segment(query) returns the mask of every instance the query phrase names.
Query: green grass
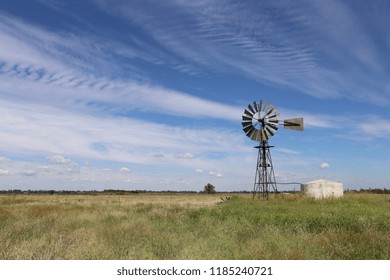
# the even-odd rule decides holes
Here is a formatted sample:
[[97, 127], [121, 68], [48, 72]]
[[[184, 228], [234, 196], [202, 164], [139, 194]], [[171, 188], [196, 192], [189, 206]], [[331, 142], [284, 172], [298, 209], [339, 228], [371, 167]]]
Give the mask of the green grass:
[[246, 196], [234, 196], [227, 202], [221, 203], [218, 195], [180, 194], [158, 195], [143, 194], [118, 196], [102, 195], [93, 196], [39, 195], [0, 195], [0, 259], [386, 259], [390, 259], [390, 195], [356, 194], [347, 194], [341, 199], [312, 200], [298, 195], [280, 195], [265, 202], [253, 200]]

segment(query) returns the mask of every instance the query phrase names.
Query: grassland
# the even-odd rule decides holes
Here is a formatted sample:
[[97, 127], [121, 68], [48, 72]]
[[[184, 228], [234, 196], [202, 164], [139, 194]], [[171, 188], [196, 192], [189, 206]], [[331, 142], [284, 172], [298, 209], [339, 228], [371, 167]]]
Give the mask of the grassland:
[[116, 195], [0, 195], [0, 259], [261, 259], [390, 259], [390, 195], [366, 194], [347, 194], [341, 199], [333, 199], [316, 201], [293, 194], [273, 196], [268, 202], [254, 201], [249, 196], [241, 195], [234, 196], [229, 201], [221, 203], [219, 194], [210, 195], [202, 194], [148, 194]]

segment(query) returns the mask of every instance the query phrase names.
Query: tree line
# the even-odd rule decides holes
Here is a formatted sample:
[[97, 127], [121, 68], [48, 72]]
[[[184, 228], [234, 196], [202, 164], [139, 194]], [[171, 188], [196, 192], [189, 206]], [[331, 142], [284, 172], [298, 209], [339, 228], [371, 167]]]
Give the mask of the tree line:
[[[209, 183], [204, 186], [203, 190], [199, 191], [173, 191], [169, 190], [165, 191], [138, 190], [107, 189], [101, 191], [95, 190], [22, 190], [18, 189], [0, 190], [0, 194], [53, 194], [76, 195], [80, 195], [84, 194], [89, 195], [105, 194], [122, 195], [131, 194], [154, 193], [168, 194], [173, 193], [202, 193], [213, 194], [218, 193], [214, 185]], [[390, 194], [390, 188], [372, 188], [364, 189], [348, 189], [344, 192], [362, 193], [383, 194]], [[252, 191], [241, 190], [239, 191], [222, 191], [222, 193], [252, 193]], [[297, 193], [300, 191], [282, 191], [284, 192], [293, 193]]]

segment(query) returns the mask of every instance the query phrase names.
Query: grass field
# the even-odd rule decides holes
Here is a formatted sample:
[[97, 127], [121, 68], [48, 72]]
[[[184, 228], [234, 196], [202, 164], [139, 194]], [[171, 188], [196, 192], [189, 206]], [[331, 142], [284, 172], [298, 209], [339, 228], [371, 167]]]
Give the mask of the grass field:
[[0, 259], [261, 259], [390, 259], [390, 195], [366, 194], [347, 194], [341, 199], [330, 199], [317, 201], [293, 194], [279, 195], [265, 202], [253, 200], [249, 196], [241, 195], [233, 196], [229, 201], [221, 203], [220, 194], [146, 194], [124, 195], [0, 195]]

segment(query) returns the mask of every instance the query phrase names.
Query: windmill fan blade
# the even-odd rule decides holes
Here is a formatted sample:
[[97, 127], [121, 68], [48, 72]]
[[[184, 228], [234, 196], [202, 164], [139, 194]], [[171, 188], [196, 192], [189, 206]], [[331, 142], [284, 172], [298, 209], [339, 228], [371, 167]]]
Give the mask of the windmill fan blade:
[[257, 129], [251, 136], [250, 138], [255, 141], [257, 141], [259, 131]]
[[280, 115], [276, 113], [268, 117], [270, 119], [276, 118], [280, 116]]
[[267, 110], [266, 115], [270, 115], [275, 109], [276, 108], [272, 107], [271, 103], [269, 106], [268, 112]]
[[267, 141], [269, 137], [267, 136], [263, 129], [261, 130], [262, 140], [263, 141]]
[[253, 139], [254, 135], [257, 133], [257, 129], [256, 128], [252, 128], [254, 129], [250, 131], [247, 135], [249, 138]]
[[243, 122], [244, 121], [250, 121], [251, 123], [252, 119], [251, 117], [248, 117], [244, 115], [242, 117]]
[[244, 112], [247, 116], [252, 117], [253, 117], [253, 114], [247, 110], [245, 108]]
[[272, 129], [276, 131], [277, 129], [278, 131], [278, 127], [275, 125], [271, 123], [268, 123], [268, 126], [272, 128]]
[[268, 120], [268, 123], [271, 123], [275, 125], [279, 124], [279, 120], [275, 119], [276, 120], [271, 119], [273, 120]]
[[276, 109], [272, 108], [268, 110], [269, 111], [265, 113], [265, 116], [269, 119], [275, 111], [275, 110]]
[[250, 124], [250, 126], [244, 127], [243, 130], [248, 136], [249, 132], [255, 129], [252, 124], [251, 126]]
[[279, 124], [279, 120], [275, 119], [276, 120], [270, 119], [272, 120], [268, 120], [268, 125], [272, 125], [275, 126]]
[[257, 103], [256, 105], [256, 100], [254, 103], [253, 101], [254, 109], [257, 113], [259, 110]]
[[255, 111], [252, 107], [250, 103], [248, 106], [248, 107], [250, 111], [254, 114], [255, 114]]
[[266, 127], [265, 129], [268, 134], [270, 134], [271, 137], [272, 135], [273, 137], [274, 133], [270, 128]]
[[262, 109], [262, 100], [260, 100], [259, 103], [258, 107], [258, 111], [261, 111]]
[[303, 131], [304, 129], [303, 118], [292, 118], [294, 119], [290, 119], [284, 120], [284, 128], [288, 129], [293, 130]]
[[252, 125], [252, 122], [242, 122], [242, 126], [245, 127], [250, 126], [248, 125]]

